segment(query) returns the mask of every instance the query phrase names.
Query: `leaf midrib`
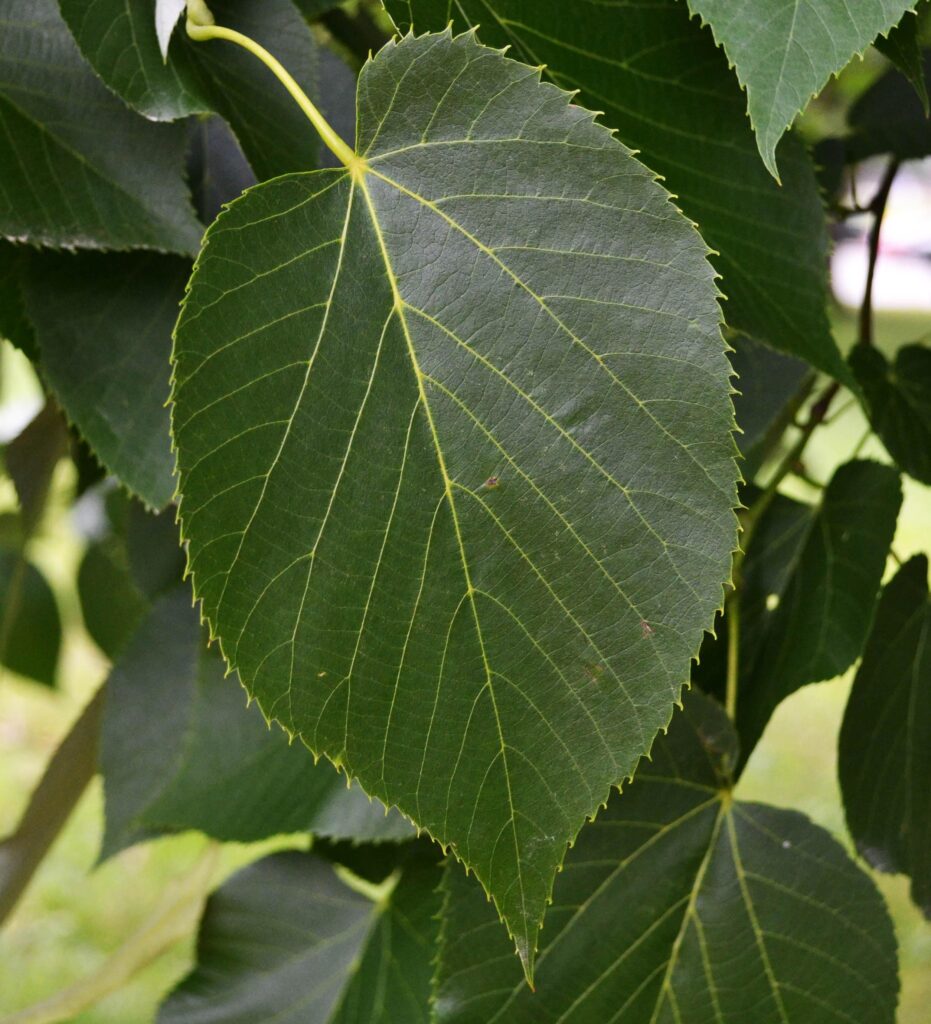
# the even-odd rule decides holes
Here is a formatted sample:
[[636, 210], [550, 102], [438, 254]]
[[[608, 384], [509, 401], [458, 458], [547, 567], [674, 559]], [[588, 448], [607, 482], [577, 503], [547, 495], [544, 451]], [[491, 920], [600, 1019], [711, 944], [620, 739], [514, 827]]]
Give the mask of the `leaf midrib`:
[[[479, 613], [475, 599], [476, 589], [473, 583], [453, 492], [453, 482], [449, 474], [432, 411], [424, 384], [425, 375], [420, 365], [404, 312], [405, 307], [384, 238], [371, 194], [365, 180], [367, 168], [362, 168], [354, 177], [364, 197], [378, 243], [394, 302], [394, 309], [403, 332], [420, 399], [430, 433], [450, 512], [485, 675], [485, 686], [488, 690], [495, 719], [506, 787], [511, 829], [515, 855], [516, 875], [522, 912], [522, 925], [525, 933], [519, 946], [519, 953], [526, 971], [533, 961], [533, 952], [526, 947], [526, 932], [528, 920], [523, 875], [518, 854], [520, 844], [516, 828], [516, 811], [513, 798], [505, 739]], [[389, 184], [396, 184], [385, 178]]]

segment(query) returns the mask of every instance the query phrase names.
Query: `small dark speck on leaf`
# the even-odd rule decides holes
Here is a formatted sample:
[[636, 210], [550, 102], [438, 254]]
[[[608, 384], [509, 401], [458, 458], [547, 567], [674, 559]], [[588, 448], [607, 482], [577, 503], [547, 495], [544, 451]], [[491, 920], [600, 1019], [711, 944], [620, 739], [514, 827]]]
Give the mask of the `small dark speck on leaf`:
[[645, 639], [655, 634], [655, 629], [645, 620], [641, 620], [640, 625], [642, 636]]
[[499, 477], [495, 476], [492, 476], [487, 479], [483, 485], [485, 489], [496, 489], [499, 485]]

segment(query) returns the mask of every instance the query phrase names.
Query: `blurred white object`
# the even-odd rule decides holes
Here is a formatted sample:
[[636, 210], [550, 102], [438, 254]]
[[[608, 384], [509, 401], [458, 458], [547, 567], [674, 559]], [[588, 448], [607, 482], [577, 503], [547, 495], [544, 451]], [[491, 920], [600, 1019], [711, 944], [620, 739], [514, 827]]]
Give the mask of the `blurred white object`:
[[[890, 195], [882, 228], [873, 292], [873, 309], [893, 311], [931, 311], [931, 159], [905, 163], [900, 167]], [[837, 242], [831, 262], [831, 273], [834, 293], [839, 303], [852, 308], [859, 307], [863, 297], [868, 265], [868, 233], [873, 220], [870, 214], [849, 218], [844, 227], [854, 234]], [[856, 195], [860, 205], [869, 203], [876, 191], [886, 164], [886, 159], [866, 161], [857, 172]], [[848, 193], [844, 201], [852, 204], [854, 198]]]

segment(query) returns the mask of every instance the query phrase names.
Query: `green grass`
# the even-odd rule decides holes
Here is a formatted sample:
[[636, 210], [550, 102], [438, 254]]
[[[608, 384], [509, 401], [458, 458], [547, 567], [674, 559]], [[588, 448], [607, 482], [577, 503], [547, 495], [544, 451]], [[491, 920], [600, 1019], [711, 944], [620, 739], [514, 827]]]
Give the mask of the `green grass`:
[[[170, 838], [129, 850], [95, 868], [102, 826], [102, 804], [99, 783], [83, 799], [0, 938], [0, 1012], [32, 1004], [90, 973], [137, 928], [156, 904], [165, 886], [188, 870], [203, 850], [204, 839], [192, 835]], [[59, 587], [68, 620], [60, 691], [52, 692], [15, 678], [0, 679], [0, 834], [13, 826], [52, 749], [106, 673], [107, 666], [78, 624], [71, 581], [80, 549], [68, 535], [64, 506], [57, 504], [33, 553]], [[846, 678], [805, 688], [780, 705], [739, 784], [740, 796], [798, 809], [847, 842], [836, 779], [836, 739], [850, 680]], [[931, 1004], [931, 927], [909, 901], [906, 878], [874, 876], [888, 901], [901, 946], [902, 993], [898, 1024], [925, 1024]], [[160, 1000], [191, 964], [194, 937], [190, 936], [136, 976], [130, 984], [75, 1019], [74, 1024], [149, 1024]], [[850, 405], [815, 436], [805, 463], [814, 480], [825, 481], [833, 465], [848, 458], [867, 427], [859, 409]], [[931, 490], [906, 480], [906, 496], [894, 547], [901, 557], [925, 547], [931, 534]], [[883, 316], [878, 331], [889, 350], [928, 332], [929, 318]], [[293, 845], [294, 839], [252, 847], [230, 847], [225, 850], [220, 876], [276, 845]], [[838, 335], [850, 342], [850, 318], [838, 318]], [[881, 446], [871, 440], [860, 455], [883, 457]], [[811, 499], [813, 491], [795, 482], [792, 487]], [[67, 494], [68, 481], [62, 478], [56, 493]]]

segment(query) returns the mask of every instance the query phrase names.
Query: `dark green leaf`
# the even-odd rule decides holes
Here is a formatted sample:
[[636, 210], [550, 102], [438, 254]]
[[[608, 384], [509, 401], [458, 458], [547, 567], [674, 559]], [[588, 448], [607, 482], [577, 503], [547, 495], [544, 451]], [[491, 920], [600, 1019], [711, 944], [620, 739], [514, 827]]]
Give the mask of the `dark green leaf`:
[[294, 0], [295, 4], [307, 20], [314, 20], [331, 10], [341, 5], [342, 0]]
[[43, 515], [55, 467], [68, 451], [68, 433], [60, 411], [54, 402], [47, 402], [38, 414], [5, 449], [4, 460], [7, 472], [14, 484], [18, 496], [24, 539], [33, 533]]
[[923, 56], [919, 32], [920, 26], [918, 9], [928, 10], [928, 3], [918, 5], [915, 11], [907, 11], [898, 25], [886, 37], [880, 36], [875, 40], [875, 47], [894, 64], [905, 76], [913, 86], [920, 100], [926, 117], [930, 114], [928, 87], [925, 78]]
[[347, 790], [346, 781], [324, 762], [317, 765], [301, 745], [290, 745], [280, 729], [266, 727], [257, 708], [246, 710], [244, 693], [235, 678], [225, 678], [221, 660], [206, 648], [189, 591], [182, 587], [158, 600], [117, 663], [108, 681], [101, 745], [101, 769], [104, 777], [106, 821], [102, 857], [142, 839], [166, 832], [197, 829], [222, 840], [250, 841], [284, 832], [315, 831], [338, 838], [399, 839], [411, 836], [411, 828], [394, 812], [389, 816], [357, 789]]
[[851, 377], [833, 340], [825, 313], [827, 237], [823, 211], [810, 158], [793, 136], [780, 145], [781, 188], [762, 165], [746, 115], [745, 98], [709, 30], [700, 27], [681, 0], [573, 0], [459, 0], [451, 7], [447, 0], [388, 0], [387, 7], [404, 28], [413, 20], [416, 30], [445, 27], [451, 17], [457, 27], [481, 24], [480, 38], [489, 45], [512, 45], [511, 54], [532, 65], [546, 64], [546, 72], [559, 86], [581, 89], [580, 103], [605, 111], [605, 122], [660, 175], [687, 216], [696, 221], [706, 241], [718, 254], [711, 257], [722, 278], [725, 318], [732, 328], [805, 360], [845, 382]]
[[133, 114], [108, 92], [83, 60], [53, 0], [0, 0], [0, 122], [5, 140], [0, 149], [0, 236], [52, 246], [126, 249], [140, 247], [186, 253], [196, 250], [201, 234], [182, 177], [185, 132], [182, 126], [157, 126]]
[[437, 929], [439, 869], [430, 859], [413, 862], [370, 897], [347, 885], [328, 862], [312, 854], [286, 851], [260, 860], [226, 882], [209, 900], [199, 934], [197, 967], [161, 1006], [157, 1024], [201, 1024], [222, 1020], [224, 1024], [255, 1024], [260, 1021], [281, 1024], [428, 1024], [430, 981]]
[[32, 327], [26, 314], [21, 291], [21, 277], [23, 265], [28, 254], [24, 247], [16, 246], [0, 239], [0, 338], [5, 338], [18, 348], [34, 363], [38, 358], [38, 351]]
[[828, 834], [797, 813], [734, 800], [723, 782], [736, 740], [726, 716], [708, 699], [693, 692], [629, 787], [614, 796], [593, 824], [583, 830], [558, 879], [538, 961], [536, 993], [530, 992], [508, 953], [507, 939], [478, 887], [451, 865], [444, 874], [444, 919], [435, 985], [436, 1024], [700, 1024], [810, 1024], [833, 1021], [893, 1024], [898, 986], [895, 938], [883, 901], [872, 882]]
[[741, 432], [736, 438], [744, 459], [742, 470], [745, 478], [751, 480], [759, 467], [770, 442], [781, 435], [807, 391], [806, 383], [810, 378], [810, 371], [806, 364], [743, 336], [732, 339], [731, 364], [736, 374], [734, 403], [736, 420]]
[[749, 117], [756, 133], [759, 150], [768, 169], [778, 178], [776, 147], [787, 129], [816, 93], [855, 56], [861, 54], [878, 35], [892, 29], [917, 0], [871, 0], [851, 7], [846, 0], [792, 0], [776, 4], [762, 4], [757, 0], [688, 0], [690, 9], [710, 25], [717, 42], [722, 46], [747, 93]]
[[861, 461], [840, 466], [832, 479], [814, 516], [786, 501], [775, 504], [753, 537], [744, 568], [745, 594], [741, 607], [741, 638], [742, 660], [737, 719], [744, 755], [749, 755], [777, 704], [803, 685], [832, 678], [844, 672], [861, 655], [870, 627], [902, 497], [899, 476], [892, 467]]
[[861, 854], [877, 869], [907, 873], [912, 879], [912, 895], [927, 917], [931, 917], [931, 671], [931, 602], [928, 587], [928, 559], [923, 554], [906, 563], [884, 590], [870, 638], [851, 691], [840, 734], [839, 775], [848, 826]]
[[[108, 86], [142, 114], [158, 120], [171, 120], [193, 113], [216, 111], [229, 121], [258, 177], [265, 179], [289, 171], [315, 167], [320, 144], [301, 111], [267, 68], [241, 49], [222, 42], [196, 43], [189, 39], [181, 25], [174, 35], [167, 63], [163, 59], [156, 31], [153, 0], [59, 0], [62, 11], [84, 55]], [[246, 34], [275, 55], [310, 95], [316, 94], [317, 52], [310, 31], [291, 0], [211, 0], [210, 8], [218, 23]]]
[[124, 544], [120, 538], [110, 535], [88, 545], [78, 570], [77, 585], [85, 628], [98, 646], [112, 661], [121, 652], [141, 621], [148, 607], [148, 603], [131, 578]]
[[735, 538], [732, 411], [712, 273], [701, 240], [640, 163], [586, 112], [524, 65], [449, 32], [391, 44], [363, 69], [359, 86], [361, 168], [284, 177], [247, 192], [212, 227], [176, 331], [173, 427], [181, 477], [181, 517], [197, 594], [226, 654], [264, 710], [456, 851], [493, 894], [528, 962], [564, 846], [665, 725], [727, 577]]
[[188, 176], [196, 209], [202, 221], [207, 224], [213, 221], [223, 206], [238, 197], [247, 188], [255, 184], [256, 179], [235, 138], [222, 118], [214, 116], [192, 120], [188, 156]]
[[61, 643], [61, 621], [56, 600], [51, 588], [42, 573], [19, 552], [0, 549], [0, 662], [12, 671], [49, 686], [55, 683]]
[[171, 332], [190, 267], [185, 260], [154, 254], [36, 254], [29, 262], [24, 283], [26, 306], [38, 337], [43, 375], [71, 421], [76, 424], [101, 461], [128, 489], [154, 508], [165, 507], [175, 490], [167, 408]]
[[[846, 159], [852, 163], [877, 154], [890, 153], [901, 159], [919, 159], [931, 154], [931, 121], [926, 116], [919, 99], [909, 82], [896, 70], [890, 70], [854, 104], [848, 116], [850, 135], [846, 140]], [[931, 78], [931, 51], [924, 56], [925, 81]]]
[[132, 501], [127, 512], [125, 524], [125, 540], [128, 564], [132, 579], [141, 593], [151, 600], [177, 585], [183, 577], [185, 558], [180, 542], [175, 509], [171, 507], [156, 515], [146, 510], [139, 502]]
[[873, 347], [857, 346], [850, 355], [850, 364], [860, 385], [872, 426], [890, 454], [904, 471], [924, 483], [931, 484], [931, 348], [917, 344], [900, 348], [893, 363], [888, 362], [882, 353]]

